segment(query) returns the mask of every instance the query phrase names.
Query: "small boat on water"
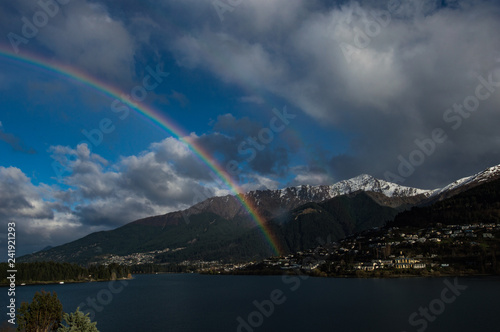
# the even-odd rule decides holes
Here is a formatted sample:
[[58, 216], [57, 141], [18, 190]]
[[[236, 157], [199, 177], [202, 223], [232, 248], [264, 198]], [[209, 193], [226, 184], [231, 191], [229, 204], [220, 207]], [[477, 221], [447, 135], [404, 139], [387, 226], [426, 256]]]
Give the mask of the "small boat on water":
[[60, 284], [64, 284], [64, 282], [62, 281], [60, 282], [58, 283]]

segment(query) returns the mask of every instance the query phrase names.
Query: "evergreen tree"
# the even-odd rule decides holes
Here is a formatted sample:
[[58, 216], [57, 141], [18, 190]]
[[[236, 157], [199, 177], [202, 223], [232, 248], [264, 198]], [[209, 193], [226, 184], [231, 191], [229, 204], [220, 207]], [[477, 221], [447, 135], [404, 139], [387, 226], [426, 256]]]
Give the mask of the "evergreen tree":
[[6, 321], [4, 321], [0, 327], [0, 332], [15, 332], [16, 330], [14, 326]]
[[96, 326], [97, 322], [92, 322], [87, 313], [86, 315], [77, 308], [75, 312], [70, 314], [64, 313], [64, 319], [67, 326], [61, 326], [56, 332], [99, 332]]
[[51, 294], [50, 292], [46, 292], [42, 290], [42, 293], [36, 292], [31, 303], [23, 302], [20, 307], [18, 317], [17, 315], [18, 325], [17, 331], [24, 332], [47, 332], [56, 331], [60, 324], [62, 316], [62, 305], [58, 298], [56, 293]]

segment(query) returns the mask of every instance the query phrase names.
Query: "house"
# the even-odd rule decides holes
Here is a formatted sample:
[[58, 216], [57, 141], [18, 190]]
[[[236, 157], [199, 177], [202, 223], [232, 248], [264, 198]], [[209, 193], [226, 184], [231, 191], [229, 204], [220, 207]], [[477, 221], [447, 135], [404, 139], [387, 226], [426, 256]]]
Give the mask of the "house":
[[392, 260], [380, 260], [380, 265], [383, 267], [390, 267], [394, 266], [394, 264]]
[[354, 268], [357, 270], [372, 271], [376, 268], [378, 268], [378, 266], [377, 264], [373, 262], [369, 263], [367, 262], [363, 262], [365, 263], [359, 263], [355, 264]]
[[418, 269], [425, 268], [425, 264], [424, 263], [420, 263], [419, 261], [415, 259], [402, 256], [397, 258], [394, 261], [394, 266], [398, 269], [405, 269], [416, 268]]

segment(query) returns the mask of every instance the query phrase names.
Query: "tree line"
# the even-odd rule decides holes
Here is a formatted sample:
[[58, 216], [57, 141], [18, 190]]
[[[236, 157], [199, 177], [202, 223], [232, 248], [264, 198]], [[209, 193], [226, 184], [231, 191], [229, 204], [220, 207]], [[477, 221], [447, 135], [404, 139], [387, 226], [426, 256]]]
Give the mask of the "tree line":
[[[97, 280], [111, 280], [123, 278], [127, 278], [130, 273], [129, 267], [117, 264], [101, 265], [92, 265], [85, 267], [75, 264], [68, 263], [46, 262], [33, 262], [29, 263], [16, 263], [16, 283], [56, 282], [64, 281], [67, 282], [79, 282]], [[9, 270], [7, 263], [0, 263], [0, 268], [1, 284], [8, 284], [7, 279], [7, 270]]]

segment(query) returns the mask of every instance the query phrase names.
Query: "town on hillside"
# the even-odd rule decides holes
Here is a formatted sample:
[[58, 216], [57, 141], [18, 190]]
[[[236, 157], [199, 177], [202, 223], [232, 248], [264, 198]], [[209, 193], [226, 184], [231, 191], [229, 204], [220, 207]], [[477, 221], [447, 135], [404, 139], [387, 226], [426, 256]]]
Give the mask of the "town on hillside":
[[205, 268], [205, 272], [245, 274], [274, 274], [288, 272], [300, 272], [318, 276], [370, 276], [381, 277], [413, 275], [422, 276], [500, 274], [500, 267], [495, 260], [500, 251], [500, 224], [491, 223], [487, 224], [479, 223], [463, 225], [443, 225], [439, 223], [428, 228], [396, 227], [374, 228], [349, 237], [336, 243], [318, 239], [319, 244], [316, 248], [297, 252], [281, 257], [273, 257], [260, 262], [254, 262], [233, 267], [229, 266]]
[[370, 276], [379, 277], [402, 276], [422, 276], [500, 274], [500, 267], [495, 259], [500, 253], [500, 223], [474, 223], [463, 225], [445, 225], [438, 223], [425, 229], [408, 226], [375, 228], [358, 233], [337, 242], [319, 238], [317, 247], [291, 253], [278, 257], [271, 257], [258, 261], [229, 263], [221, 260], [206, 261], [200, 260], [186, 260], [178, 263], [158, 264], [154, 258], [159, 252], [177, 251], [185, 248], [167, 249], [121, 256], [117, 255], [107, 255], [101, 263], [108, 264], [118, 264], [130, 266], [132, 273], [181, 272], [191, 272], [213, 274], [268, 274], [301, 273], [317, 276], [348, 276], [361, 277]]

